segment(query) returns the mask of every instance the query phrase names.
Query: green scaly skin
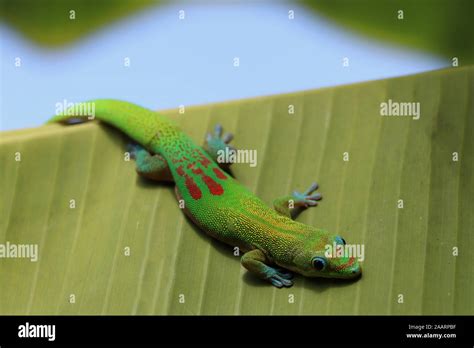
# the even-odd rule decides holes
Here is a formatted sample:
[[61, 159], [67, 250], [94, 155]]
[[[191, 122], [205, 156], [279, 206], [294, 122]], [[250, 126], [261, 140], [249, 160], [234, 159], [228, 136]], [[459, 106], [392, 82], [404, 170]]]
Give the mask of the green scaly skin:
[[[304, 193], [294, 192], [292, 196], [285, 196], [274, 201], [274, 209], [269, 208], [262, 201], [223, 170], [228, 164], [216, 164], [217, 150], [229, 147], [230, 135], [220, 138], [222, 129], [217, 127], [215, 136], [208, 135], [205, 149], [197, 145], [170, 120], [152, 111], [130, 103], [116, 100], [95, 100], [87, 103], [95, 103], [95, 118], [116, 127], [139, 144], [132, 147], [132, 152], [137, 162], [137, 172], [150, 179], [174, 181], [177, 198], [184, 201], [185, 212], [194, 223], [211, 236], [245, 252], [241, 260], [243, 266], [261, 278], [271, 282], [275, 287], [291, 286], [292, 270], [307, 277], [354, 278], [362, 273], [356, 257], [327, 258], [324, 254], [326, 245], [346, 244], [341, 237], [320, 229], [294, 221], [291, 216], [290, 203], [303, 208], [316, 205], [321, 196], [313, 193], [317, 187], [315, 183]], [[86, 121], [85, 115], [65, 116], [59, 115], [52, 118], [47, 122], [65, 122], [75, 119]]]

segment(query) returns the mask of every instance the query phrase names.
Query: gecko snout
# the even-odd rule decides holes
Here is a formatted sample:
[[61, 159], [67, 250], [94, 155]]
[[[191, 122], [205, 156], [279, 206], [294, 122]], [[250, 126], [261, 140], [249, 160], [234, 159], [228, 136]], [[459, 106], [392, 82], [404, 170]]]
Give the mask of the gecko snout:
[[362, 269], [360, 265], [358, 263], [351, 268], [350, 272], [353, 278], [355, 278], [361, 276], [362, 273]]

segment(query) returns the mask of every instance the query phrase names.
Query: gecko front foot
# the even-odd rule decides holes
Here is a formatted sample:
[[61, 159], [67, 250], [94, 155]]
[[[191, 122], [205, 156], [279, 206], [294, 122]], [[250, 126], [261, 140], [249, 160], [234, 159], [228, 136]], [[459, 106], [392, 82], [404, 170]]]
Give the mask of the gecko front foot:
[[318, 184], [317, 183], [313, 183], [307, 190], [302, 193], [295, 191], [294, 191], [292, 195], [295, 200], [294, 204], [297, 206], [307, 207], [311, 206], [315, 206], [319, 203], [317, 201], [321, 200], [322, 196], [318, 193], [314, 193], [317, 189], [318, 188]]
[[270, 267], [271, 262], [268, 258], [266, 254], [262, 251], [258, 249], [253, 250], [249, 251], [243, 255], [241, 260], [242, 264], [246, 269], [255, 274], [259, 277], [268, 281], [273, 285], [278, 288], [287, 287], [291, 287], [294, 283], [290, 280], [293, 276], [293, 274], [285, 269], [282, 269], [278, 267], [273, 267], [273, 263]]
[[272, 284], [273, 285], [278, 288], [286, 287], [290, 287], [293, 285], [293, 281], [291, 279], [293, 278], [293, 274], [291, 272], [287, 272], [282, 270], [269, 267], [269, 274], [267, 278]]
[[233, 140], [233, 133], [226, 133], [222, 136], [223, 130], [222, 125], [217, 124], [214, 130], [214, 134], [208, 133], [205, 141], [204, 148], [209, 155], [221, 166], [227, 166], [233, 163], [226, 160], [231, 153], [235, 153], [236, 149], [232, 146], [228, 144]]

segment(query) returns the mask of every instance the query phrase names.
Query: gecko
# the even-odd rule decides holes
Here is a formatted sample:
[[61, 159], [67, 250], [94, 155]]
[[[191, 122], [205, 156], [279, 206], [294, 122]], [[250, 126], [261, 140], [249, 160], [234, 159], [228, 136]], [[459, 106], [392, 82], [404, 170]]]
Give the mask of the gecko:
[[[246, 187], [238, 182], [229, 172], [230, 163], [221, 163], [217, 161], [220, 151], [237, 151], [230, 143], [233, 138], [231, 133], [223, 134], [223, 126], [217, 125], [213, 132], [206, 135], [203, 146], [198, 145], [182, 131], [176, 122], [156, 112], [129, 102], [106, 99], [88, 101], [96, 108], [93, 118], [117, 128], [132, 140], [129, 146], [130, 156], [135, 159], [137, 173], [148, 179], [165, 182], [174, 182], [177, 200], [184, 203], [184, 212], [195, 225], [210, 236], [242, 251], [241, 263], [247, 270], [278, 288], [293, 286], [294, 273], [309, 277], [352, 279], [361, 276], [361, 267], [356, 256], [327, 257], [325, 248], [329, 245], [345, 246], [346, 242], [340, 235], [296, 221], [296, 212], [317, 205], [322, 197], [317, 191], [318, 185], [314, 183], [302, 193], [297, 191], [274, 200], [272, 209]], [[47, 123], [58, 122], [68, 124], [82, 123], [92, 118], [86, 112], [78, 115], [77, 109], [54, 116]]]

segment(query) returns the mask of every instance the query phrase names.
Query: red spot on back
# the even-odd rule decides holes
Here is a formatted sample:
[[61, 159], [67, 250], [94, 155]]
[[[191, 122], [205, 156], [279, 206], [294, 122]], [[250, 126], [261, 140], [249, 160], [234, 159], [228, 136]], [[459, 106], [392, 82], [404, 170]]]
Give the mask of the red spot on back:
[[[222, 195], [224, 192], [224, 188], [211, 177], [204, 173], [204, 168], [208, 168], [213, 162], [206, 157], [199, 149], [193, 149], [192, 156], [195, 161], [192, 162], [185, 156], [175, 162], [188, 162], [187, 164], [184, 163], [176, 168], [177, 174], [185, 179], [185, 185], [189, 193], [193, 199], [197, 200], [202, 197], [202, 191], [196, 183], [195, 181], [196, 177], [193, 178], [191, 174], [188, 170], [192, 170], [192, 173], [200, 177], [209, 190], [212, 195]], [[223, 180], [227, 179], [226, 175], [218, 168], [212, 168], [215, 166], [211, 166], [212, 169], [217, 178]], [[186, 165], [186, 173], [182, 166]], [[198, 168], [198, 164], [202, 165], [203, 168]]]
[[186, 175], [185, 176], [185, 184], [192, 198], [196, 200], [200, 199], [202, 195], [202, 193], [198, 186], [196, 184], [194, 180], [190, 176]]
[[182, 167], [183, 166], [180, 166], [176, 168], [178, 175], [183, 176], [185, 175], [184, 171]]
[[211, 194], [216, 195], [222, 195], [224, 191], [221, 185], [216, 182], [210, 177], [204, 174], [203, 173], [202, 178], [204, 182], [210, 190]]
[[199, 153], [201, 159], [199, 161], [206, 169], [207, 167], [211, 162], [202, 152], [198, 150], [198, 154]]
[[223, 180], [227, 179], [227, 178], [223, 172], [218, 168], [213, 168], [213, 170], [216, 175], [219, 179], [223, 179]]

